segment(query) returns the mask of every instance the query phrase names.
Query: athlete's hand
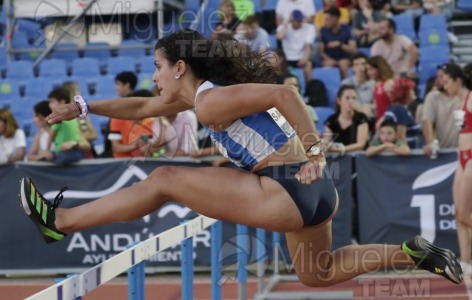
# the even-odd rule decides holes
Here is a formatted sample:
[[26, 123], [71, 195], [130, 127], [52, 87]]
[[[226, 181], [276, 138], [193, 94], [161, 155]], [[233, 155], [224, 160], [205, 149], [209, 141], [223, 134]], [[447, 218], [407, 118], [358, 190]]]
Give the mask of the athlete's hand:
[[75, 118], [79, 117], [80, 112], [75, 102], [72, 103], [59, 105], [55, 108], [53, 109], [51, 114], [50, 115], [46, 117], [46, 121], [50, 124], [55, 124], [59, 123], [63, 121], [75, 119]]
[[310, 184], [314, 181], [322, 177], [323, 170], [326, 165], [326, 160], [323, 154], [319, 156], [311, 157], [309, 161], [302, 165], [299, 171], [295, 176], [296, 179], [303, 184]]

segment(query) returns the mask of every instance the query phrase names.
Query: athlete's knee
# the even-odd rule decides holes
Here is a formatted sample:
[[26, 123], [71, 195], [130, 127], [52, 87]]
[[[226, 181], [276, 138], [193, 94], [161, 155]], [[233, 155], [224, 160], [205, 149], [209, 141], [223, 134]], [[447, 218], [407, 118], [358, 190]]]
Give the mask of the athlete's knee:
[[471, 214], [466, 211], [467, 210], [461, 209], [457, 209], [456, 207], [455, 214], [457, 222], [465, 226], [466, 226], [470, 227], [472, 224]]
[[175, 179], [177, 171], [177, 167], [173, 166], [169, 166], [165, 165], [167, 166], [161, 166], [152, 171], [147, 178], [148, 183], [161, 192], [161, 193], [166, 191], [164, 190], [172, 185], [171, 184]]

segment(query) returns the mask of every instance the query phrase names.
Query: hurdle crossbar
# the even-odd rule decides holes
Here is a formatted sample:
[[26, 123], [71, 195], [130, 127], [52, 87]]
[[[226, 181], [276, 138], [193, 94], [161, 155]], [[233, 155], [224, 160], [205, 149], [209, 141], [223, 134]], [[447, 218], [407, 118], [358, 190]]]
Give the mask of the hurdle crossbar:
[[144, 261], [159, 252], [178, 244], [183, 240], [193, 236], [215, 223], [217, 220], [203, 216], [199, 216], [183, 224], [179, 225], [164, 232], [139, 243], [132, 247], [116, 255], [102, 263], [77, 275], [66, 279], [25, 299], [28, 300], [73, 300], [90, 292], [96, 288], [123, 273], [135, 265]]

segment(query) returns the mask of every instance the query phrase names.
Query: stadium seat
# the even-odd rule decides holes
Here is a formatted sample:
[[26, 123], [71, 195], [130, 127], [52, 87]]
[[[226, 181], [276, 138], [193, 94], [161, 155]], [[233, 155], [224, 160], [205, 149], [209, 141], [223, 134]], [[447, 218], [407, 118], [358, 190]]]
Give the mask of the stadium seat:
[[95, 88], [94, 98], [99, 96], [102, 97], [106, 98], [110, 97], [114, 97], [116, 96], [115, 83], [114, 76], [106, 75], [108, 76], [101, 76], [97, 78], [97, 80]]
[[200, 7], [200, 1], [190, 0], [185, 0], [185, 10], [190, 11], [195, 13], [198, 12], [198, 11]]
[[341, 82], [341, 78], [340, 71], [338, 68], [332, 67], [324, 67], [320, 68], [314, 68], [312, 72], [312, 77], [313, 79], [317, 79], [323, 82], [326, 86], [330, 85], [335, 86], [339, 86]]
[[456, 8], [461, 10], [470, 11], [468, 12], [472, 11], [472, 1], [468, 0], [456, 0]]
[[153, 73], [140, 73], [138, 76], [138, 85], [136, 89], [138, 90], [141, 89], [152, 90], [155, 85], [152, 80]]
[[306, 82], [304, 73], [303, 69], [299, 68], [294, 68], [294, 70], [298, 79], [299, 85], [299, 90], [302, 96], [303, 95], [305, 94], [306, 86]]
[[425, 30], [426, 29], [434, 29], [447, 30], [447, 26], [446, 17], [442, 14], [425, 14], [420, 17], [420, 24], [419, 31], [421, 32]]
[[437, 46], [441, 45], [443, 46], [447, 46], [449, 45], [448, 40], [448, 34], [447, 30], [443, 29], [426, 29], [424, 30], [419, 32], [418, 37], [419, 35], [419, 43], [420, 47], [429, 46]]
[[416, 32], [415, 32], [413, 16], [405, 14], [401, 14], [397, 15], [394, 15], [392, 18], [396, 25], [397, 29], [396, 33], [400, 35], [404, 35], [408, 37], [413, 40], [417, 39], [416, 38]]
[[24, 97], [29, 98], [36, 98], [38, 101], [42, 99], [47, 99], [47, 96], [49, 92], [53, 89], [53, 82], [50, 80], [46, 78], [34, 78], [32, 79], [27, 81], [26, 84], [25, 89], [25, 93]]
[[28, 39], [27, 33], [21, 30], [17, 30], [15, 31], [14, 32], [11, 41], [11, 46], [16, 49], [21, 48], [29, 48], [30, 46]]
[[276, 49], [278, 48], [276, 35], [274, 34], [269, 34], [269, 37], [270, 49]]
[[[107, 65], [108, 60], [111, 56], [111, 53], [109, 49], [105, 49], [103, 50], [85, 50], [84, 53], [84, 57], [92, 57], [98, 59], [100, 66], [103, 67]], [[109, 44], [105, 42], [90, 42], [88, 43], [87, 43], [86, 47], [99, 47], [97, 46], [104, 47], [109, 47]]]
[[33, 65], [31, 61], [11, 61], [7, 66], [7, 78], [12, 79], [29, 80], [29, 79], [34, 77], [33, 70]]
[[326, 85], [326, 89], [329, 102], [329, 105], [327, 105], [331, 108], [335, 108], [336, 106], [336, 99], [337, 93], [339, 89], [339, 85]]
[[67, 77], [67, 69], [66, 65], [65, 60], [59, 59], [50, 59], [48, 60], [43, 60], [40, 65], [40, 73], [39, 73], [41, 77], [46, 78], [57, 80], [63, 80], [61, 79]]
[[[125, 56], [134, 57], [135, 59], [141, 57], [146, 54], [146, 49], [144, 48], [136, 48], [132, 49], [118, 49], [118, 56]], [[121, 42], [121, 46], [144, 46], [145, 44], [141, 42], [134, 40], [124, 40]]]
[[20, 91], [19, 84], [16, 80], [5, 79], [5, 80], [0, 81], [0, 99], [5, 100], [15, 101], [21, 97], [20, 95]]
[[426, 84], [422, 83], [424, 84], [419, 84], [418, 87], [418, 96], [420, 101], [423, 102], [424, 102], [425, 96], [426, 96], [425, 94]]
[[84, 98], [89, 99], [90, 97], [90, 86], [95, 86], [97, 80], [100, 76], [93, 77], [87, 76], [71, 76], [71, 77], [64, 81], [64, 82], [68, 81], [75, 82], [77, 83], [79, 87], [80, 93]]
[[436, 62], [421, 62], [418, 69], [419, 71], [419, 84], [425, 84], [430, 77], [438, 75], [437, 74], [437, 68], [440, 64]]
[[128, 56], [122, 56], [118, 57], [114, 57], [110, 58], [108, 62], [107, 73], [113, 75], [115, 75], [124, 71], [127, 71], [136, 72], [136, 68], [135, 63], [133, 58]]
[[6, 72], [7, 67], [7, 63], [6, 48], [4, 47], [0, 47], [0, 70], [2, 77]]
[[275, 10], [277, 5], [277, 1], [270, 1], [266, 0], [265, 3], [266, 4], [261, 7], [261, 9], [264, 11], [268, 11]]
[[[78, 50], [66, 51], [56, 51], [52, 50], [51, 58], [58, 59], [64, 59], [68, 65], [69, 66], [71, 66], [73, 60], [79, 58], [79, 54]], [[78, 45], [74, 43], [60, 43], [56, 45], [54, 49], [69, 48], [79, 47], [78, 46]]]
[[420, 47], [419, 50], [420, 57], [419, 58], [419, 64], [421, 65], [425, 63], [435, 63], [436, 65], [443, 64], [449, 62], [449, 54], [450, 50], [448, 46], [426, 46], [424, 47]]
[[324, 10], [324, 5], [323, 0], [314, 0], [315, 12], [321, 11]]
[[371, 57], [371, 48], [361, 48], [363, 47], [359, 48], [358, 49], [357, 48], [358, 52], [362, 53], [368, 57]]
[[97, 58], [87, 57], [83, 57], [85, 58], [77, 58], [73, 60], [72, 65], [72, 76], [87, 76], [96, 77], [100, 76], [100, 73], [99, 62]]
[[316, 125], [317, 130], [319, 133], [323, 133], [324, 131], [324, 123], [328, 117], [335, 113], [335, 111], [333, 108], [329, 107], [314, 107], [315, 110], [318, 117], [318, 121]]
[[138, 58], [137, 61], [137, 65], [140, 72], [141, 73], [154, 73], [156, 69], [155, 65], [154, 64], [154, 56], [150, 55], [148, 56], [143, 56]]

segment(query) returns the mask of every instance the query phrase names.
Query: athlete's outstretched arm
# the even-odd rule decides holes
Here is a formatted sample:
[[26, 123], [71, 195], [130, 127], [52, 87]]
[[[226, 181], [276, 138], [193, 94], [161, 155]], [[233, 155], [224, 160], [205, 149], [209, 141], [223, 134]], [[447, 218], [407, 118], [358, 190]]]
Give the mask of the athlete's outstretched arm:
[[[138, 120], [149, 117], [163, 116], [170, 115], [192, 108], [191, 106], [180, 101], [176, 101], [170, 104], [167, 104], [162, 101], [162, 97], [157, 96], [152, 98], [142, 97], [132, 97], [108, 100], [96, 101], [89, 102], [90, 108], [90, 113], [106, 116], [118, 119], [134, 120]], [[47, 121], [51, 124], [57, 123], [64, 120], [69, 120], [79, 117], [79, 112], [75, 103], [73, 101], [72, 103], [60, 106], [52, 112]]]

